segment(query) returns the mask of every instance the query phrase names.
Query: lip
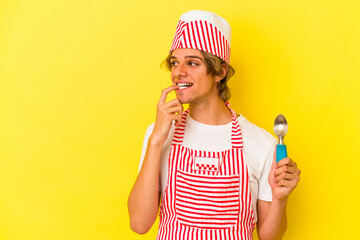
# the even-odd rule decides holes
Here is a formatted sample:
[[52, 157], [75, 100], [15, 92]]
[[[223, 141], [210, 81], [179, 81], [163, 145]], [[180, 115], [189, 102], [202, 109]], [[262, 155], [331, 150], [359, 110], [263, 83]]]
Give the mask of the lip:
[[182, 91], [192, 87], [193, 85], [193, 83], [187, 82], [177, 82], [176, 84], [179, 88], [178, 87], [177, 91]]
[[178, 81], [180, 82], [175, 82], [176, 85], [181, 84], [192, 84], [194, 83], [183, 81]]

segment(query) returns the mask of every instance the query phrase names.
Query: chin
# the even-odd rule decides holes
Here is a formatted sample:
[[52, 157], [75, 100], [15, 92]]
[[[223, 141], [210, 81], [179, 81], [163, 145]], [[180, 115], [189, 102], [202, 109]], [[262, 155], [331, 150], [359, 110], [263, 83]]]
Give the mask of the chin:
[[179, 99], [180, 103], [183, 104], [187, 104], [191, 102], [184, 100], [180, 98]]
[[190, 100], [185, 98], [185, 97], [182, 96], [177, 94], [177, 98], [178, 98], [181, 104], [186, 104], [190, 102]]

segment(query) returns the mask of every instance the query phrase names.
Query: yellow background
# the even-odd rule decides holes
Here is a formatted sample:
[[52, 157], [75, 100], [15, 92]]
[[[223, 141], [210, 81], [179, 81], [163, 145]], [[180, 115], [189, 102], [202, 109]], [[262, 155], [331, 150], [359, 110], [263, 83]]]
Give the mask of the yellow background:
[[272, 124], [277, 114], [283, 113], [289, 122], [289, 132], [285, 139], [289, 153], [302, 170], [302, 179], [290, 198], [288, 208], [289, 227], [284, 239], [354, 239], [360, 213], [358, 201], [360, 157], [359, 151], [360, 55], [360, 3], [356, 0], [324, 0], [192, 1], [149, 1], [39, 0], [19, 1], [1, 0], [0, 5], [0, 240], [28, 240], [155, 239], [157, 222], [148, 234], [141, 236], [130, 231], [127, 210], [127, 198], [136, 177], [143, 137], [147, 126], [155, 119], [155, 107], [162, 89], [170, 85], [169, 74], [158, 66], [168, 53], [179, 16], [188, 10], [199, 9], [212, 11], [227, 19], [233, 30], [231, 63], [237, 71], [230, 83], [232, 91], [232, 107], [251, 121], [272, 133]]

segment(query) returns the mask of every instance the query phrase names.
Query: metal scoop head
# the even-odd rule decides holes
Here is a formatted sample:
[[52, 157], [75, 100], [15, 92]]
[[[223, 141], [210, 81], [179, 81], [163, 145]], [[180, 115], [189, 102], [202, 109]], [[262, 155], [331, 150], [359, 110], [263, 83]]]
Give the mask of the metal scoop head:
[[285, 118], [282, 114], [279, 114], [276, 118], [274, 124], [274, 131], [275, 135], [279, 138], [279, 144], [284, 145], [284, 141], [283, 139], [288, 130], [288, 126], [287, 122]]

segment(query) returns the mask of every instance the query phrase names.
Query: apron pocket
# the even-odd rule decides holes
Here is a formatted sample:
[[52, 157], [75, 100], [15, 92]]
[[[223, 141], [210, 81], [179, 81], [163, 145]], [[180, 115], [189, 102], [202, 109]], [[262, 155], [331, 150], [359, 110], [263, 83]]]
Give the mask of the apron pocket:
[[240, 182], [239, 175], [224, 176], [202, 175], [189, 173], [179, 170], [178, 170], [176, 178], [175, 204], [176, 216], [178, 220], [181, 224], [193, 227], [208, 229], [219, 229], [231, 227], [238, 223], [240, 203], [239, 190]]

